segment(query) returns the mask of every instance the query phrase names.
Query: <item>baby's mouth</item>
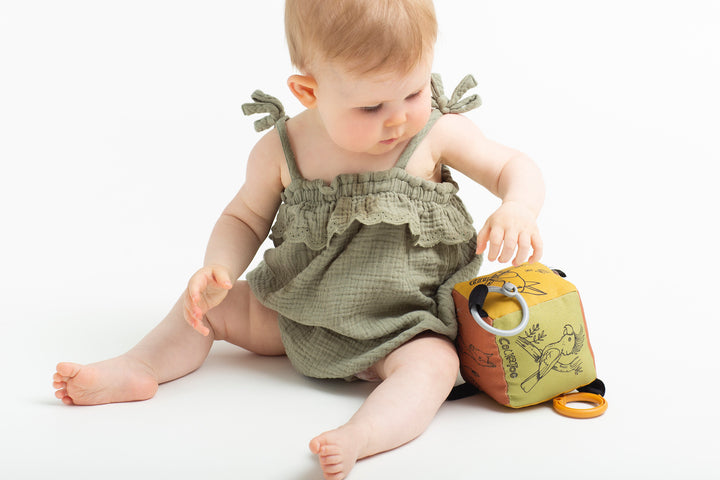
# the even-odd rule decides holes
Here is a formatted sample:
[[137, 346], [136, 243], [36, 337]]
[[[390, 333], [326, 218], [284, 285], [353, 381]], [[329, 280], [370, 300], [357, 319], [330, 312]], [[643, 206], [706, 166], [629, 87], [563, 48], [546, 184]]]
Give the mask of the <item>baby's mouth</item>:
[[391, 145], [400, 141], [403, 136], [403, 134], [399, 133], [398, 134], [390, 138], [380, 141], [381, 144], [387, 145]]

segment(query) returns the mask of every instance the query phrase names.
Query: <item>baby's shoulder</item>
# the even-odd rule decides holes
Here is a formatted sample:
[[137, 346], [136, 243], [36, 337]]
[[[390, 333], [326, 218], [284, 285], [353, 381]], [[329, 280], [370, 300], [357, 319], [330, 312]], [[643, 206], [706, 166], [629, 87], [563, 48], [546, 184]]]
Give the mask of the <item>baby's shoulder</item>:
[[248, 177], [255, 176], [279, 176], [285, 185], [285, 180], [290, 178], [285, 160], [285, 156], [281, 139], [279, 134], [277, 128], [273, 128], [262, 136], [256, 143], [251, 150], [248, 158], [247, 167], [247, 173]]
[[477, 130], [478, 128], [472, 120], [462, 114], [447, 113], [437, 119], [430, 132], [431, 135], [440, 136], [457, 136], [471, 130]]
[[444, 151], [449, 147], [453, 147], [471, 137], [476, 137], [481, 136], [481, 132], [472, 120], [461, 114], [443, 114], [435, 123], [432, 128], [428, 133], [427, 138], [433, 151]]
[[251, 151], [250, 158], [259, 157], [266, 160], [269, 160], [283, 155], [283, 148], [279, 133], [276, 128], [273, 128], [262, 135], [262, 137], [256, 142]]

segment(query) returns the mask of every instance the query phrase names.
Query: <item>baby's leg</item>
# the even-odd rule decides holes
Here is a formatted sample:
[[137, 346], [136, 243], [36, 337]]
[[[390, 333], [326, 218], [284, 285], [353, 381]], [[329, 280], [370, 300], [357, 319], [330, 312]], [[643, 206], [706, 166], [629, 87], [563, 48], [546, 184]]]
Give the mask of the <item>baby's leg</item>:
[[206, 315], [205, 319], [211, 333], [206, 337], [193, 330], [184, 320], [182, 312], [182, 298], [162, 321], [134, 347], [123, 355], [93, 364], [83, 365], [66, 362], [58, 364], [53, 383], [57, 397], [67, 404], [90, 405], [150, 399], [157, 392], [158, 384], [179, 378], [199, 368], [206, 358], [214, 340], [224, 339], [253, 351], [264, 354], [283, 354], [277, 326], [277, 315], [259, 303], [250, 290], [246, 282], [237, 282], [224, 301]]
[[452, 388], [457, 377], [459, 363], [454, 345], [446, 338], [433, 335], [421, 335], [394, 351], [375, 366], [378, 374], [384, 380], [372, 393], [348, 423], [334, 430], [322, 434], [310, 441], [310, 450], [318, 455], [326, 480], [338, 480], [345, 478], [354, 465], [356, 460], [398, 447], [418, 437], [427, 427]]

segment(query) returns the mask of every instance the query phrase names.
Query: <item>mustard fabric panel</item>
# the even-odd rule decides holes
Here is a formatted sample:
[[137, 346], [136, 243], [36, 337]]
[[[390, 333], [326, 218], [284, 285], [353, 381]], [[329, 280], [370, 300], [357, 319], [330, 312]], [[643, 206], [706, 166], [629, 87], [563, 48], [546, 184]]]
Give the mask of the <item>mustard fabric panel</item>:
[[[579, 293], [574, 285], [544, 265], [537, 263], [511, 267], [455, 285], [454, 290], [460, 333], [457, 343], [463, 372], [473, 373], [463, 378], [484, 390], [499, 403], [516, 408], [540, 403], [590, 383], [597, 378], [593, 352], [588, 339], [587, 326]], [[522, 333], [511, 337], [496, 336], [480, 328], [469, 313], [467, 302], [473, 289], [479, 285], [502, 287], [505, 282], [514, 284], [528, 305], [529, 323]], [[490, 324], [501, 330], [511, 330], [521, 323], [522, 313], [518, 302], [501, 294], [489, 292], [482, 307]], [[488, 348], [487, 340], [492, 340], [494, 347]]]

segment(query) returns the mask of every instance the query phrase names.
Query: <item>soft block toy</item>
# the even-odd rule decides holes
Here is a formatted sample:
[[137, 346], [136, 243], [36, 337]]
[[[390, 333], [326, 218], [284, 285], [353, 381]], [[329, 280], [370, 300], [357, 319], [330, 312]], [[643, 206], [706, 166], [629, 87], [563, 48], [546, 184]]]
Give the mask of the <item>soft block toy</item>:
[[[462, 377], [503, 405], [515, 408], [541, 403], [594, 382], [596, 378], [596, 367], [580, 296], [575, 286], [563, 278], [564, 274], [538, 263], [509, 268], [455, 285], [453, 292], [459, 327], [457, 342]], [[593, 401], [604, 411], [605, 401], [598, 395]], [[589, 400], [581, 397], [578, 401]]]

